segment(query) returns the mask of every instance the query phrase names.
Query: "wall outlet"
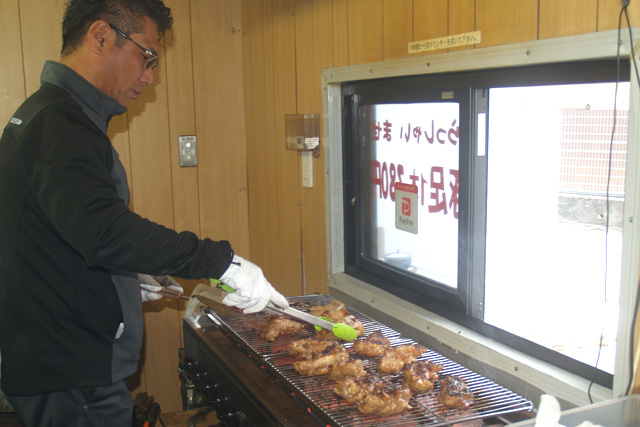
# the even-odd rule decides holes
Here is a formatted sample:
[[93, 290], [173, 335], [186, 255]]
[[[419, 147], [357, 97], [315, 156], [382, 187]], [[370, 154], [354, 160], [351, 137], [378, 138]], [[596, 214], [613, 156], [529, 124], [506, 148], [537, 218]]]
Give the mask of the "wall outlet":
[[309, 151], [301, 151], [302, 171], [302, 183], [303, 187], [309, 188], [313, 188], [313, 153]]
[[196, 135], [190, 136], [179, 136], [180, 164], [181, 167], [186, 167], [197, 166], [197, 146]]

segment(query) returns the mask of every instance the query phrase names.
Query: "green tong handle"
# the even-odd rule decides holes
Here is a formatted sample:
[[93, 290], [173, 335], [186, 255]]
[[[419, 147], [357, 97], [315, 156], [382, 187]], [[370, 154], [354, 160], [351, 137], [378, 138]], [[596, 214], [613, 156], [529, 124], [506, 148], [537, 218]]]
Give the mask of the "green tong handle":
[[223, 283], [220, 280], [212, 278], [209, 278], [209, 280], [212, 284], [228, 293], [234, 293], [236, 290]]

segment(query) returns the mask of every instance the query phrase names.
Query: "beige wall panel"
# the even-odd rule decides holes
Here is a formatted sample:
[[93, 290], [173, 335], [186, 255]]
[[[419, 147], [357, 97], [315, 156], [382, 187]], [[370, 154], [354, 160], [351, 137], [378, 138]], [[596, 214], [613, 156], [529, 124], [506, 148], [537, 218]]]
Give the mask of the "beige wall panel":
[[196, 129], [198, 137], [200, 213], [202, 236], [218, 240], [229, 240], [236, 252], [240, 254], [249, 252], [246, 146], [242, 76], [242, 53], [241, 14], [239, 2], [212, 2], [204, 0], [191, 0], [191, 14], [193, 51], [205, 53], [193, 57]]
[[[621, 4], [620, 0], [598, 0], [598, 18], [597, 31], [603, 31], [617, 29], [621, 10]], [[627, 14], [632, 27], [640, 26], [640, 2], [634, 0], [630, 2], [627, 8]], [[626, 17], [623, 13], [622, 20], [622, 28], [628, 28], [626, 18]], [[626, 35], [628, 36], [628, 31]]]
[[[420, 41], [447, 36], [449, 24], [448, 21], [448, 0], [414, 0], [413, 29], [413, 41]], [[443, 48], [442, 49], [415, 54], [416, 56], [442, 52]]]
[[40, 86], [40, 75], [45, 60], [59, 60], [62, 43], [62, 19], [64, 8], [64, 0], [20, 0], [20, 25], [22, 29], [22, 38], [24, 57], [24, 67], [27, 96], [36, 91]]
[[408, 43], [412, 41], [413, 35], [413, 0], [383, 0], [382, 8], [383, 12], [382, 16], [383, 60], [409, 57], [408, 48]]
[[[276, 63], [279, 59], [275, 53], [276, 47], [275, 29], [284, 22], [285, 27], [292, 25], [293, 10], [282, 11], [282, 6], [271, 0], [266, 0], [263, 19], [264, 33], [264, 38], [262, 46], [264, 51], [264, 78], [265, 82], [264, 117], [264, 137], [256, 139], [255, 144], [260, 144], [265, 151], [263, 156], [259, 161], [263, 162], [264, 170], [261, 174], [263, 181], [259, 190], [261, 196], [268, 199], [270, 210], [269, 222], [264, 229], [260, 229], [260, 236], [252, 236], [252, 241], [261, 240], [260, 243], [268, 248], [268, 252], [263, 252], [264, 258], [268, 261], [266, 273], [268, 278], [278, 289], [286, 295], [300, 295], [300, 286], [293, 284], [287, 287], [283, 283], [286, 276], [281, 273], [281, 241], [286, 238], [281, 227], [277, 226], [279, 217], [285, 208], [278, 193], [280, 176], [279, 168], [272, 165], [278, 165], [278, 157], [284, 146], [283, 136], [278, 137], [277, 132], [284, 127], [284, 117], [276, 117], [277, 103], [276, 99], [277, 95]], [[262, 211], [252, 211], [251, 215], [262, 215]], [[256, 68], [255, 72], [260, 73], [260, 69]]]
[[349, 0], [348, 5], [349, 57], [350, 65], [366, 63], [377, 62], [382, 60], [382, 0]]
[[[305, 293], [328, 293], [328, 278], [326, 257], [327, 245], [327, 237], [325, 215], [325, 180], [328, 172], [325, 168], [324, 148], [322, 146], [313, 160], [314, 184], [313, 192], [303, 189], [302, 198], [303, 242], [305, 253]], [[315, 112], [323, 112], [323, 95], [320, 77], [322, 70], [333, 67], [333, 51], [331, 21], [333, 14], [332, 8], [328, 1], [314, 0], [314, 60], [315, 70], [313, 82], [316, 89], [314, 93]]]
[[[260, 208], [256, 195], [255, 188], [257, 184], [257, 175], [253, 172], [254, 164], [261, 165], [255, 161], [259, 159], [254, 148], [254, 142], [256, 138], [256, 113], [254, 113], [259, 97], [259, 91], [264, 88], [264, 84], [254, 88], [253, 80], [254, 76], [254, 64], [258, 66], [263, 65], [264, 61], [254, 57], [253, 51], [254, 47], [261, 40], [253, 34], [261, 25], [252, 24], [252, 13], [258, 13], [261, 22], [263, 6], [262, 2], [250, 4], [243, 0], [241, 11], [242, 15], [243, 55], [243, 71], [245, 116], [246, 126], [247, 156], [247, 174], [249, 221], [249, 236], [251, 252], [249, 256], [253, 259], [256, 251], [251, 230], [260, 228], [260, 221], [269, 216], [250, 215], [253, 208]], [[258, 117], [264, 118], [264, 114], [257, 113]], [[269, 208], [260, 210], [269, 213]]]
[[314, 0], [295, 0], [295, 59], [296, 63], [295, 74], [295, 83], [297, 87], [296, 93], [297, 101], [297, 111], [293, 112], [301, 114], [314, 112], [315, 105], [314, 101], [317, 90], [314, 80], [317, 75], [314, 65], [314, 19]]
[[[195, 106], [193, 86], [193, 64], [191, 41], [190, 2], [182, 0], [164, 0], [165, 5], [171, 8], [174, 21], [172, 30], [163, 41], [165, 61], [161, 66], [160, 72], [165, 74], [167, 82], [167, 100], [169, 116], [170, 156], [169, 170], [171, 170], [173, 198], [174, 227], [176, 231], [188, 230], [200, 235], [200, 229], [198, 167], [180, 167], [179, 159], [180, 155], [178, 137], [182, 135], [196, 135], [195, 118]], [[199, 280], [179, 280], [186, 294], [191, 295]], [[182, 310], [186, 304], [180, 304], [177, 317], [178, 332], [182, 343], [181, 319], [183, 315]], [[175, 364], [177, 356], [169, 352], [165, 357]]]
[[[319, 149], [312, 158], [313, 168], [313, 188], [301, 187], [301, 214], [302, 240], [304, 271], [303, 293], [328, 293], [327, 282], [326, 251], [325, 198], [325, 176], [323, 150]], [[323, 108], [322, 91], [320, 76], [323, 69], [331, 67], [333, 62], [331, 22], [333, 12], [330, 2], [315, 0], [313, 3], [311, 24], [313, 29], [313, 48], [308, 54], [310, 65], [310, 73], [304, 81], [298, 80], [298, 86], [303, 85], [310, 87], [311, 96], [307, 99], [298, 99], [298, 113], [308, 111], [321, 113]], [[298, 19], [295, 26], [298, 28]], [[301, 183], [301, 175], [298, 182]]]
[[509, 44], [533, 40], [537, 40], [537, 30], [538, 0], [520, 0], [517, 2], [510, 0], [476, 0], [476, 30], [481, 31], [482, 42], [477, 47], [484, 47], [505, 44]]
[[245, 85], [250, 87], [251, 103], [246, 105], [248, 123], [253, 123], [253, 129], [247, 133], [247, 162], [249, 189], [249, 208], [251, 252], [249, 257], [262, 268], [267, 278], [273, 282], [277, 264], [278, 229], [274, 226], [278, 212], [276, 197], [272, 195], [277, 185], [277, 173], [275, 168], [271, 167], [276, 161], [274, 105], [273, 37], [272, 1], [253, 3], [247, 7], [248, 2], [243, 2], [244, 8], [243, 21], [246, 33], [244, 39], [247, 44], [244, 48], [252, 57], [245, 59], [245, 74]]
[[332, 10], [333, 22], [332, 28], [333, 30], [333, 49], [334, 67], [340, 67], [349, 65], [349, 36], [348, 13], [348, 0], [333, 0], [332, 4], [333, 12]]
[[315, 112], [321, 112], [323, 105], [323, 99], [321, 75], [322, 70], [334, 67], [334, 29], [332, 24], [334, 15], [334, 8], [332, 2], [321, 0], [314, 0], [313, 5], [314, 63], [315, 70], [313, 78], [315, 87], [314, 96]]
[[190, 2], [182, 0], [165, 0], [165, 4], [171, 8], [174, 21], [172, 31], [167, 34], [164, 53], [165, 61], [160, 67], [159, 72], [165, 74], [167, 83], [170, 141], [170, 152], [171, 156], [170, 169], [172, 173], [174, 224], [177, 231], [187, 230], [200, 233], [198, 173], [198, 167], [180, 167], [180, 157], [178, 137], [182, 135], [196, 135], [194, 98], [190, 15], [189, 10]]
[[276, 24], [273, 28], [274, 105], [275, 142], [274, 149], [276, 153], [275, 163], [269, 166], [276, 169], [277, 176], [276, 189], [269, 189], [277, 201], [277, 215], [274, 225], [278, 231], [278, 253], [274, 254], [278, 269], [272, 274], [274, 285], [287, 294], [301, 294], [302, 272], [300, 209], [299, 153], [285, 149], [284, 138], [284, 115], [296, 112], [295, 57], [295, 33], [294, 2], [290, 0], [273, 0], [273, 17]]
[[595, 32], [597, 27], [597, 6], [598, 0], [566, 0], [562, 1], [552, 0], [539, 0], [539, 39], [558, 37], [591, 32]]
[[[476, 30], [475, 23], [475, 0], [449, 0], [449, 35], [453, 35], [475, 31]], [[449, 49], [452, 51], [459, 50], [472, 49], [474, 46], [461, 46], [463, 47]]]
[[0, 103], [0, 132], [8, 122], [17, 108], [26, 98], [26, 92], [24, 80], [24, 71], [22, 57], [22, 43], [20, 35], [20, 21], [18, 0], [4, 0], [0, 2], [0, 41], [0, 56], [3, 60], [0, 63], [0, 80], [1, 84]]

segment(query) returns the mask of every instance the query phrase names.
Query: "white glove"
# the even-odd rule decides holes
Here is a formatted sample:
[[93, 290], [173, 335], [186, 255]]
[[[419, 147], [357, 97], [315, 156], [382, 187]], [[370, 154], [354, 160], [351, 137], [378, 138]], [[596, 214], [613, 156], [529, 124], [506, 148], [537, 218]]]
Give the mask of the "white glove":
[[288, 302], [284, 296], [277, 292], [267, 280], [262, 271], [258, 266], [234, 254], [233, 261], [227, 270], [220, 279], [221, 282], [236, 290], [236, 292], [227, 294], [222, 301], [225, 305], [241, 308], [245, 314], [255, 313], [263, 310], [270, 301], [278, 307], [285, 308], [289, 306]]
[[153, 276], [141, 274], [138, 274], [138, 279], [140, 282], [142, 301], [155, 301], [162, 298], [162, 294], [158, 293], [162, 288], [166, 288], [183, 293], [184, 291], [181, 285], [175, 280], [169, 276]]

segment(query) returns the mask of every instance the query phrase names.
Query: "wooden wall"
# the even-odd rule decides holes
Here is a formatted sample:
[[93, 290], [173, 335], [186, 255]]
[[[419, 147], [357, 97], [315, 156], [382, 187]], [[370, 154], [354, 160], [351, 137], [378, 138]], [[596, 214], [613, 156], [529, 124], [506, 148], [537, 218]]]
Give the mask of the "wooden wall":
[[[153, 86], [131, 104], [127, 113], [111, 121], [110, 134], [129, 175], [134, 211], [177, 230], [191, 230], [204, 237], [230, 240], [236, 252], [259, 264], [275, 287], [288, 296], [327, 291], [327, 273], [324, 189], [325, 169], [322, 149], [313, 160], [313, 188], [302, 187], [300, 153], [284, 149], [284, 114], [322, 112], [321, 69], [407, 57], [408, 42], [478, 30], [483, 32], [480, 47], [613, 29], [617, 27], [620, 0], [164, 0], [173, 11], [175, 22], [171, 45], [162, 56]], [[60, 29], [64, 0], [0, 0], [0, 88], [0, 123], [6, 123], [19, 104], [38, 88], [40, 70], [45, 59], [58, 60], [61, 46]], [[134, 393], [147, 390], [167, 413], [181, 409], [176, 353], [181, 344], [181, 305], [164, 299], [157, 303], [145, 303], [146, 339], [140, 373], [130, 381]], [[178, 135], [198, 135], [198, 168], [180, 168], [178, 161]], [[632, 0], [629, 12], [632, 25], [640, 25], [640, 1]], [[183, 282], [188, 293], [197, 282]]]

